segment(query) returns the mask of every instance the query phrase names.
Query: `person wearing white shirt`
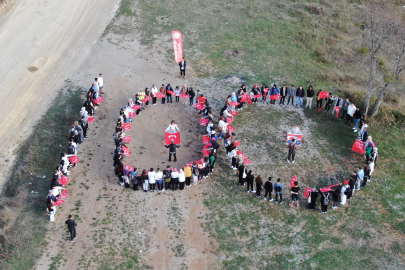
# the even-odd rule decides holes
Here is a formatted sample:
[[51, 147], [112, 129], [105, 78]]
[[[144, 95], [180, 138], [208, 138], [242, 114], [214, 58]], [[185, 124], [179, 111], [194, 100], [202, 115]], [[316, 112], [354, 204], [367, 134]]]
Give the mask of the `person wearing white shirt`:
[[156, 84], [153, 84], [150, 90], [152, 97], [152, 102], [153, 104], [151, 105], [156, 105], [156, 93], [158, 93], [158, 90], [156, 86], [154, 85]]
[[223, 137], [227, 130], [227, 125], [229, 124], [225, 123], [224, 119], [225, 118], [221, 116], [220, 119], [220, 120], [218, 124], [218, 128], [221, 133], [220, 132], [220, 136], [223, 140]]
[[299, 128], [298, 125], [294, 125], [296, 126], [292, 128], [289, 132], [289, 134], [297, 135], [301, 135], [302, 133]]
[[348, 107], [347, 114], [347, 118], [346, 123], [349, 125], [353, 124], [353, 116], [356, 110], [356, 107], [354, 103], [351, 103]]
[[100, 72], [97, 82], [98, 80], [98, 84], [99, 88], [101, 94], [104, 94], [103, 89], [103, 78], [101, 73]]
[[158, 192], [164, 191], [163, 190], [163, 172], [159, 169], [161, 168], [158, 168], [156, 173], [155, 176], [155, 181], [157, 182], [158, 188]]
[[180, 131], [174, 120], [172, 120], [170, 125], [169, 126], [166, 130], [166, 132], [171, 133], [175, 133], [179, 131]]
[[179, 189], [182, 190], [184, 189], [185, 181], [185, 174], [183, 170], [181, 169], [180, 168], [179, 177], [179, 181], [180, 185]]
[[156, 172], [152, 169], [154, 168], [151, 168], [147, 175], [148, 175], [148, 178], [150, 186], [150, 192], [154, 192], [155, 190], [156, 182], [155, 178]]

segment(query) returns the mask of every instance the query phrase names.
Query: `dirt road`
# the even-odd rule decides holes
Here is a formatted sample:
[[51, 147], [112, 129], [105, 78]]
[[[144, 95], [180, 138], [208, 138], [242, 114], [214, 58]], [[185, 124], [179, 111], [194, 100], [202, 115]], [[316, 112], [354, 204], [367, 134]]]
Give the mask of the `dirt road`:
[[0, 142], [3, 146], [3, 150], [0, 156], [0, 189], [4, 184], [8, 171], [14, 160], [13, 150], [30, 134], [32, 126], [38, 121], [47, 108], [59, 89], [78, 69], [89, 54], [93, 46], [102, 34], [106, 26], [116, 13], [120, 0], [91, 0], [85, 1], [75, 0], [65, 1], [43, 0], [21, 0], [16, 2], [15, 6], [0, 18], [0, 79], [0, 127]]

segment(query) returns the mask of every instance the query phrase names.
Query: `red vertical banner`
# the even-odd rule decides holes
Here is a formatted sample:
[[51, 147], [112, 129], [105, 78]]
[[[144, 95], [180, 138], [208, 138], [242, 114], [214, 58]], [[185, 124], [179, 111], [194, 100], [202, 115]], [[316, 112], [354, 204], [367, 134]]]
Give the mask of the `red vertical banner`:
[[182, 36], [181, 32], [177, 31], [172, 31], [173, 46], [174, 48], [175, 61], [178, 63], [182, 61], [183, 61], [183, 51], [182, 40]]

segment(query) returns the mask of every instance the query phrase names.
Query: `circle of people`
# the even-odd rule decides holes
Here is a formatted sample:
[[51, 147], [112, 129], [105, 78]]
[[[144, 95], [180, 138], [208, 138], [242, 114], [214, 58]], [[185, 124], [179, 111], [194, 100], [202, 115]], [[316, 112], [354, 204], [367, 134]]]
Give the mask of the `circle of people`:
[[[362, 141], [365, 153], [366, 162], [365, 166], [360, 166], [351, 173], [350, 179], [341, 183], [319, 189], [307, 187], [303, 195], [308, 199], [308, 208], [314, 210], [318, 196], [321, 204], [321, 212], [326, 214], [329, 202], [333, 200], [333, 209], [337, 209], [338, 205], [345, 205], [350, 199], [356, 190], [370, 182], [375, 166], [378, 155], [378, 149], [369, 134], [366, 118], [355, 105], [348, 98], [344, 99], [339, 96], [333, 96], [331, 92], [324, 98], [320, 97], [321, 89], [316, 94], [312, 86], [305, 91], [302, 85], [297, 89], [292, 85], [287, 88], [285, 84], [279, 90], [275, 83], [270, 89], [264, 84], [260, 87], [256, 83], [249, 92], [244, 84], [238, 92], [229, 95], [220, 111], [220, 117], [216, 128], [214, 128], [214, 119], [212, 110], [207, 99], [198, 89], [196, 94], [191, 86], [184, 85], [181, 89], [177, 87], [173, 90], [170, 84], [162, 85], [159, 90], [154, 84], [151, 89], [140, 89], [135, 96], [135, 101], [129, 99], [128, 104], [121, 109], [114, 136], [116, 147], [114, 158], [115, 173], [119, 178], [121, 184], [130, 187], [131, 180], [136, 191], [140, 185], [144, 192], [151, 192], [160, 191], [183, 189], [199, 182], [213, 172], [219, 147], [217, 132], [222, 140], [232, 169], [237, 171], [239, 185], [247, 185], [247, 193], [256, 193], [256, 197], [282, 204], [284, 187], [280, 178], [276, 179], [273, 184], [271, 176], [264, 182], [261, 175], [254, 177], [252, 171], [245, 168], [252, 163], [247, 158], [238, 148], [240, 142], [234, 142], [234, 128], [230, 125], [238, 113], [243, 110], [246, 103], [250, 105], [259, 102], [265, 103], [270, 100], [269, 104], [285, 106], [303, 107], [306, 95], [306, 108], [312, 109], [312, 99], [316, 97], [316, 107], [332, 116], [342, 110], [341, 117], [350, 127], [354, 124], [353, 131], [358, 134], [358, 139]], [[152, 100], [152, 105], [157, 105], [157, 98], [161, 97], [161, 104], [173, 103], [171, 95], [175, 95], [175, 102], [180, 102], [180, 97], [188, 99], [190, 107], [195, 105], [202, 117], [201, 124], [206, 126], [207, 133], [203, 150], [204, 156], [201, 160], [187, 164], [180, 169], [172, 168], [169, 164], [165, 169], [157, 168], [156, 172], [153, 168], [139, 172], [137, 168], [125, 167], [123, 145], [125, 148], [123, 125], [132, 121], [131, 112], [141, 115], [141, 111], [149, 107], [149, 101]], [[299, 207], [301, 188], [296, 180], [290, 182], [291, 207], [295, 206]], [[295, 163], [295, 151], [300, 148], [296, 141], [293, 139], [287, 143], [288, 151], [287, 161]], [[176, 163], [176, 149], [181, 146], [173, 142], [165, 147], [169, 149], [169, 162], [173, 154]], [[176, 132], [180, 131], [173, 120], [166, 132]], [[290, 134], [303, 134], [296, 125], [291, 129]], [[274, 201], [272, 197], [273, 191], [275, 195]], [[261, 193], [264, 188], [264, 197]], [[276, 96], [275, 100], [271, 96]]]

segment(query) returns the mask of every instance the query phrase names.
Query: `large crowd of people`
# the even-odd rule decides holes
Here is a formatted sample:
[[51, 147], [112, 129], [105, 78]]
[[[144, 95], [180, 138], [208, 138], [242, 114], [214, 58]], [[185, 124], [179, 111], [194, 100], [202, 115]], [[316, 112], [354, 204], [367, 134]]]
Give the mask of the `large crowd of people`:
[[[67, 146], [66, 151], [61, 153], [59, 163], [55, 168], [54, 172], [50, 180], [50, 189], [48, 193], [46, 212], [49, 216], [51, 222], [55, 221], [55, 215], [57, 211], [57, 206], [65, 201], [61, 199], [67, 198], [67, 192], [66, 185], [69, 180], [70, 171], [69, 169], [76, 166], [79, 159], [78, 158], [79, 145], [83, 143], [84, 140], [88, 138], [87, 132], [89, 131], [89, 123], [94, 121], [95, 112], [102, 99], [101, 94], [104, 94], [103, 89], [103, 78], [101, 73], [97, 79], [96, 77], [86, 95], [86, 99], [80, 111], [80, 115], [79, 120], [74, 122], [68, 132]], [[75, 238], [72, 233], [71, 242]]]

